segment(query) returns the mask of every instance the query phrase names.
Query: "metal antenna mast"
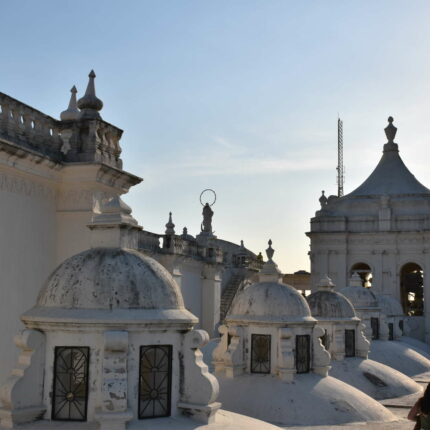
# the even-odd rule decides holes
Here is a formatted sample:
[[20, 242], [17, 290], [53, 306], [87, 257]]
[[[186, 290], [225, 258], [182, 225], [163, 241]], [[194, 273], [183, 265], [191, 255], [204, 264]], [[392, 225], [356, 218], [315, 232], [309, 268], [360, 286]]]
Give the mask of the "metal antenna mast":
[[337, 175], [338, 197], [342, 197], [344, 194], [344, 175], [343, 152], [343, 122], [338, 116], [338, 156]]

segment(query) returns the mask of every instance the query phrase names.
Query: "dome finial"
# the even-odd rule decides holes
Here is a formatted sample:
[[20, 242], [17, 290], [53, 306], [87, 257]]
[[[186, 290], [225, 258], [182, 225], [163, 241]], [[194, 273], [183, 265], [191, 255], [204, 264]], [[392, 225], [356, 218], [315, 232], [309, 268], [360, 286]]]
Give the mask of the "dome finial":
[[272, 261], [273, 256], [275, 251], [272, 247], [272, 241], [270, 238], [268, 242], [269, 247], [266, 250], [266, 254], [269, 261]]
[[319, 290], [333, 290], [335, 286], [331, 279], [327, 276], [329, 275], [325, 275], [320, 281], [318, 285]]
[[89, 80], [84, 97], [78, 100], [77, 106], [81, 109], [81, 118], [90, 119], [101, 119], [99, 112], [103, 106], [103, 102], [96, 96], [95, 85], [94, 81], [96, 76], [93, 69], [89, 74]]
[[363, 282], [361, 277], [360, 276], [357, 272], [354, 272], [351, 277], [350, 280], [350, 286], [357, 286], [361, 287], [363, 286]]
[[165, 234], [168, 235], [173, 235], [175, 234], [175, 230], [174, 229], [175, 225], [172, 220], [172, 212], [169, 212], [169, 217], [168, 221], [165, 226], [166, 226]]
[[76, 86], [73, 86], [70, 91], [71, 95], [68, 107], [65, 111], [61, 112], [60, 117], [61, 121], [72, 121], [77, 119], [79, 115], [79, 111], [77, 105], [77, 100], [76, 95], [78, 91], [77, 92]]
[[388, 119], [389, 124], [384, 130], [389, 143], [394, 143], [394, 140], [396, 135], [397, 129], [393, 124], [393, 122], [394, 120], [392, 116], [389, 116]]

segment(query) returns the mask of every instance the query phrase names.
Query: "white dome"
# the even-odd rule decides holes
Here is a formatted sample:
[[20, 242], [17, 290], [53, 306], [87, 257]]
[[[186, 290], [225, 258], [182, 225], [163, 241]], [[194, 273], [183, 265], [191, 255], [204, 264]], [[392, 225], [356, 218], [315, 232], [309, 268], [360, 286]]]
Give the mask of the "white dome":
[[253, 284], [241, 291], [234, 301], [231, 309], [226, 319], [227, 321], [236, 320], [270, 321], [275, 322], [302, 321], [315, 321], [311, 316], [309, 307], [305, 299], [297, 290], [290, 286], [285, 284], [274, 282], [262, 282]]
[[351, 319], [357, 317], [352, 303], [342, 294], [335, 291], [320, 290], [313, 293], [306, 297], [308, 303], [313, 317], [325, 319]]
[[388, 316], [404, 316], [404, 313], [401, 305], [396, 299], [391, 296], [382, 295], [378, 295], [377, 298], [378, 304], [384, 314]]
[[376, 296], [369, 290], [371, 289], [360, 286], [349, 286], [340, 290], [340, 293], [350, 300], [353, 305], [355, 309], [366, 308], [379, 308]]
[[69, 317], [91, 319], [105, 318], [134, 319], [178, 319], [197, 320], [194, 316], [184, 309], [184, 304], [180, 289], [169, 273], [163, 266], [153, 259], [133, 250], [117, 248], [94, 248], [82, 252], [67, 259], [51, 274], [39, 295], [36, 307], [25, 313], [22, 319], [27, 320], [31, 317], [41, 317], [48, 316], [55, 319], [63, 319]]

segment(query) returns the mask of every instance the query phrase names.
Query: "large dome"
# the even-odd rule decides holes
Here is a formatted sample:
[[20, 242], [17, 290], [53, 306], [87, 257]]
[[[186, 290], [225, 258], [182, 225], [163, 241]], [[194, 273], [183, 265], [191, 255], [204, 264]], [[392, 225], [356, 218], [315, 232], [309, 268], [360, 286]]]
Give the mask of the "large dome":
[[340, 293], [350, 300], [353, 305], [355, 309], [370, 308], [379, 308], [376, 296], [371, 292], [369, 288], [367, 288], [360, 286], [349, 286], [340, 290]]
[[241, 291], [234, 301], [231, 309], [226, 319], [227, 321], [244, 320], [280, 322], [297, 321], [316, 321], [311, 317], [311, 313], [307, 303], [303, 296], [294, 288], [285, 284], [274, 282], [262, 282], [253, 284]]
[[378, 295], [377, 298], [378, 304], [381, 309], [382, 312], [387, 316], [404, 316], [404, 313], [401, 305], [400, 304], [394, 297], [385, 295]]
[[100, 317], [104, 319], [109, 316], [124, 319], [164, 319], [174, 318], [197, 320], [194, 316], [184, 309], [184, 303], [179, 287], [165, 268], [153, 259], [133, 250], [117, 248], [93, 248], [73, 256], [64, 261], [50, 276], [41, 291], [37, 300], [37, 305], [23, 316], [24, 321], [33, 316], [42, 317], [46, 316], [63, 319], [68, 317], [90, 319], [96, 319]]
[[353, 306], [349, 300], [344, 295], [334, 291], [317, 291], [306, 297], [308, 303], [313, 317], [324, 319], [349, 319], [356, 318], [356, 314]]

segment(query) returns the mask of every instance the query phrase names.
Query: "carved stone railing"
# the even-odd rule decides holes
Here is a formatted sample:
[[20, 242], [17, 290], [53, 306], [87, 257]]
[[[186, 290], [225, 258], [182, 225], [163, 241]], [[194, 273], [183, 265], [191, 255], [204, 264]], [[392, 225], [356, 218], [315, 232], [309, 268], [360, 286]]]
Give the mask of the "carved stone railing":
[[25, 148], [37, 151], [55, 160], [61, 160], [61, 153], [62, 139], [61, 141], [59, 122], [45, 114], [0, 92], [0, 138], [18, 145]]
[[122, 130], [100, 119], [80, 119], [68, 121], [59, 121], [5, 94], [0, 92], [0, 139], [26, 149], [35, 151], [55, 161], [78, 162], [99, 162], [109, 165], [118, 169], [122, 169], [120, 139], [122, 135]]
[[139, 232], [138, 248], [141, 249], [152, 252], [160, 252], [160, 235], [146, 231], [147, 230], [143, 230]]

